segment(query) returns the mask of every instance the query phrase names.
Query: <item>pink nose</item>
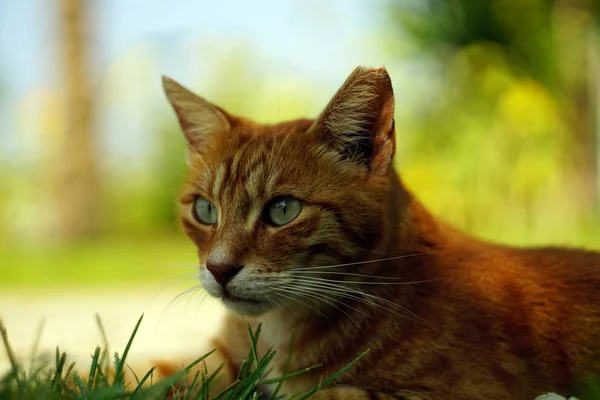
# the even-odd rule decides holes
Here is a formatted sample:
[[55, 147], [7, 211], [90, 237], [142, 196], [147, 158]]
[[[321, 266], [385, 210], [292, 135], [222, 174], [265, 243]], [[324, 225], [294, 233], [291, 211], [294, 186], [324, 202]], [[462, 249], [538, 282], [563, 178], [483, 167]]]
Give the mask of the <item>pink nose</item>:
[[237, 266], [226, 264], [212, 263], [207, 260], [206, 268], [211, 272], [215, 279], [218, 283], [225, 287], [228, 282], [242, 269], [242, 266]]

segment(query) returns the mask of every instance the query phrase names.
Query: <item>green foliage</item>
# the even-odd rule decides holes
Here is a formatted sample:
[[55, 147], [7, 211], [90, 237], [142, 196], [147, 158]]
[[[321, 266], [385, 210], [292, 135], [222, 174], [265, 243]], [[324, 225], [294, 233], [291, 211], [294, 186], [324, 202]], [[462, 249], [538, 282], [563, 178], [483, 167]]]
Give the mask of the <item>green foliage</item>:
[[[24, 368], [18, 361], [10, 345], [6, 329], [0, 320], [0, 333], [12, 367], [6, 375], [0, 378], [0, 399], [94, 399], [98, 400], [111, 399], [128, 399], [137, 400], [144, 399], [203, 400], [213, 399], [236, 400], [257, 400], [263, 398], [260, 388], [265, 385], [277, 385], [270, 399], [274, 400], [287, 398], [278, 394], [282, 382], [320, 367], [319, 365], [288, 373], [289, 359], [282, 375], [277, 378], [267, 378], [270, 372], [269, 366], [277, 352], [270, 348], [261, 358], [258, 354], [257, 347], [261, 326], [254, 333], [249, 326], [250, 348], [248, 358], [244, 361], [236, 381], [212, 397], [209, 396], [210, 385], [220, 371], [220, 368], [210, 374], [204, 369], [190, 377], [192, 369], [215, 351], [214, 350], [202, 356], [184, 368], [182, 372], [157, 382], [153, 382], [154, 368], [150, 369], [141, 379], [133, 372], [135, 383], [127, 381], [125, 377], [126, 360], [136, 334], [143, 319], [143, 314], [137, 322], [122, 354], [114, 353], [114, 374], [110, 372], [108, 346], [105, 338], [105, 350], [98, 346], [93, 353], [89, 373], [84, 379], [75, 369], [75, 362], [66, 366], [66, 353], [61, 353], [57, 347], [53, 369], [34, 359], [29, 369]], [[327, 385], [347, 370], [366, 354], [367, 350], [338, 371], [307, 392], [294, 395], [290, 399], [303, 400]], [[102, 337], [106, 338], [99, 316], [97, 318]], [[290, 355], [292, 346], [293, 338], [290, 347]]]
[[77, 244], [70, 246], [29, 246], [25, 248], [0, 246], [0, 277], [0, 288], [39, 287], [53, 288], [63, 290], [67, 287], [77, 286], [82, 287], [105, 287], [109, 285], [139, 285], [175, 280], [174, 273], [182, 271], [181, 267], [197, 265], [197, 258], [194, 246], [182, 233], [166, 235], [120, 237], [114, 236], [100, 240]]
[[[524, 74], [549, 86], [555, 85], [557, 80], [556, 37], [553, 31], [553, 23], [557, 13], [555, 7], [559, 3], [555, 0], [524, 0], [516, 2], [511, 0], [472, 1], [468, 0], [426, 0], [417, 2], [391, 2], [391, 9], [395, 20], [400, 22], [399, 27], [410, 35], [424, 51], [433, 52], [463, 48], [478, 43], [490, 43], [505, 50], [510, 66], [516, 70], [517, 74]], [[598, 12], [592, 1], [582, 3], [582, 9], [590, 8], [590, 12]]]
[[584, 399], [599, 400], [600, 398], [600, 374], [593, 374], [581, 385], [580, 394], [580, 399]]
[[[564, 243], [597, 247], [600, 243], [589, 233], [589, 227], [598, 232], [598, 217], [589, 205], [597, 183], [589, 173], [598, 155], [587, 156], [594, 135], [586, 122], [592, 105], [586, 97], [587, 73], [586, 69], [590, 32], [600, 24], [597, 3], [583, 1], [577, 10], [553, 0], [526, 0], [518, 2], [507, 0], [472, 1], [468, 0], [425, 0], [404, 2], [390, 1], [386, 10], [389, 23], [399, 35], [390, 41], [403, 40], [413, 44], [413, 51], [401, 61], [417, 62], [427, 67], [420, 70], [420, 78], [427, 83], [425, 94], [410, 86], [402, 89], [412, 94], [397, 116], [399, 160], [398, 165], [405, 181], [420, 199], [439, 216], [472, 233], [488, 238], [515, 244]], [[421, 103], [411, 99], [413, 92]]]

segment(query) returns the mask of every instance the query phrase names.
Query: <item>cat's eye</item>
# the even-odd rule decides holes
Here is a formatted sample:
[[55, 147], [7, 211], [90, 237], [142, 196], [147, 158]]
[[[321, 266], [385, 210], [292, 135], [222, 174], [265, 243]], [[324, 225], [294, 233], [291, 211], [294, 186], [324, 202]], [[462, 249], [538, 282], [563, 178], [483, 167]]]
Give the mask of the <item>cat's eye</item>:
[[217, 210], [215, 206], [210, 202], [202, 197], [198, 197], [194, 204], [194, 215], [198, 222], [208, 225], [214, 225], [217, 221]]
[[300, 200], [290, 196], [281, 196], [273, 199], [268, 203], [264, 211], [263, 218], [269, 224], [275, 226], [281, 226], [289, 223], [295, 219], [299, 215], [302, 208], [302, 204]]

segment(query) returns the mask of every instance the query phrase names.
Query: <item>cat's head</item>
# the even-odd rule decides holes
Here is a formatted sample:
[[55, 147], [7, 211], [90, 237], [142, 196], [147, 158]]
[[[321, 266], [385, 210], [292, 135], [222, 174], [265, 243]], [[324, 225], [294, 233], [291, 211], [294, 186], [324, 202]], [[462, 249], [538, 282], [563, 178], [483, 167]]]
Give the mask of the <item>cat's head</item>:
[[354, 262], [371, 256], [384, 240], [392, 165], [395, 150], [394, 131], [394, 98], [390, 79], [385, 69], [369, 69], [357, 67], [315, 120], [302, 119], [264, 126], [245, 118], [235, 116], [199, 97], [169, 78], [163, 78], [164, 89], [176, 113], [188, 143], [189, 174], [180, 199], [180, 217], [186, 232], [198, 249], [201, 282], [208, 293], [222, 300], [226, 306], [244, 315], [259, 315], [277, 306], [306, 307], [315, 308], [319, 292], [327, 291], [334, 297], [337, 292], [320, 281], [304, 279], [309, 271], [330, 272], [329, 266]]

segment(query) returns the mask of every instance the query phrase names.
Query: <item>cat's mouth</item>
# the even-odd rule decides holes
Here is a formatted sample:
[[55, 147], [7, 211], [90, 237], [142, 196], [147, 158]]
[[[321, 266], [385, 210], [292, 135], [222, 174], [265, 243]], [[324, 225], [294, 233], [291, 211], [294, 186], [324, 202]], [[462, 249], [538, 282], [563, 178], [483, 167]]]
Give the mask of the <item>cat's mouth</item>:
[[225, 300], [238, 303], [243, 303], [258, 304], [262, 303], [259, 300], [232, 295], [231, 293], [225, 293], [221, 299]]
[[255, 317], [260, 315], [267, 311], [271, 308], [268, 304], [263, 301], [251, 298], [242, 297], [236, 296], [226, 292], [221, 298], [221, 300], [225, 306], [238, 313], [242, 315]]

